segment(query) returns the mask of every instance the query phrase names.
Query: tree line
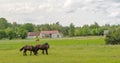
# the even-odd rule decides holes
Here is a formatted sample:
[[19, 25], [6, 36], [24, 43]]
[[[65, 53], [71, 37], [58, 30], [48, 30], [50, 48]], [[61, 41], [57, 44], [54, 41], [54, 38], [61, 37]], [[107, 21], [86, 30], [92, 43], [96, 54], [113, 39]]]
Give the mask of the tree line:
[[106, 24], [102, 26], [101, 26], [96, 22], [92, 23], [94, 24], [88, 25], [87, 24], [82, 26], [76, 27], [75, 26], [72, 22], [69, 26], [63, 26], [58, 22], [51, 24], [45, 24], [37, 25], [30, 23], [19, 24], [15, 22], [11, 23], [10, 23], [4, 18], [0, 18], [0, 39], [6, 39], [6, 38], [11, 40], [12, 39], [18, 39], [16, 38], [25, 39], [27, 37], [27, 33], [30, 32], [39, 32], [45, 30], [58, 30], [61, 34], [62, 32], [63, 36], [73, 37], [76, 36], [100, 36], [104, 34], [104, 30], [115, 29], [116, 27], [120, 27], [120, 25], [112, 25]]

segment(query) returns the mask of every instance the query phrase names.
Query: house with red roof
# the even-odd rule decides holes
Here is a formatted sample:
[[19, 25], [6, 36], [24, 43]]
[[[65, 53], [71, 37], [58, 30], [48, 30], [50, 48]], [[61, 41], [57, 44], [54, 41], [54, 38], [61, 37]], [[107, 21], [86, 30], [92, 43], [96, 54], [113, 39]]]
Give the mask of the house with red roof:
[[43, 38], [48, 38], [46, 37], [53, 38], [60, 38], [61, 36], [62, 35], [58, 32], [60, 31], [54, 30], [50, 31], [41, 31], [40, 33], [40, 37]]
[[47, 31], [35, 32], [28, 32], [28, 38], [40, 37], [41, 38], [58, 38], [62, 37], [62, 34], [57, 30], [50, 30], [52, 31]]

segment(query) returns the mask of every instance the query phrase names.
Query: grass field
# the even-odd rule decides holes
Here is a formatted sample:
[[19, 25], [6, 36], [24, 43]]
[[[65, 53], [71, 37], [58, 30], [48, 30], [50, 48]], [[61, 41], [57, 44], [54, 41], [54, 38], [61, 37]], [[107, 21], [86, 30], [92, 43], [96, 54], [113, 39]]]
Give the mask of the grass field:
[[[35, 41], [31, 39], [25, 40], [0, 40], [0, 63], [120, 63], [120, 45], [105, 45], [104, 37], [75, 37], [73, 38], [68, 38], [52, 39], [41, 39], [40, 42], [35, 42]], [[27, 56], [23, 56], [22, 52], [19, 51], [20, 48], [25, 45], [33, 45], [41, 43], [39, 44], [41, 44], [45, 42], [48, 42], [50, 44], [49, 55], [42, 55], [40, 50], [38, 53], [40, 53], [36, 56], [34, 55], [30, 56], [28, 51], [27, 54], [28, 54]]]

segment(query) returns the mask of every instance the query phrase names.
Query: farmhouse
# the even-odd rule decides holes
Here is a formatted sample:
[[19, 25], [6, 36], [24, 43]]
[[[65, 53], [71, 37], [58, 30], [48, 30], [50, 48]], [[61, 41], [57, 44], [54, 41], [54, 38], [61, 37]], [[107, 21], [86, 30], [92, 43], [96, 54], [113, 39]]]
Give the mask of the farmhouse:
[[28, 32], [28, 38], [33, 38], [37, 37], [44, 38], [58, 38], [62, 37], [62, 34], [57, 30], [53, 30], [51, 31], [47, 31], [35, 32]]
[[61, 34], [56, 30], [52, 30], [54, 31], [41, 31], [40, 36], [42, 38], [49, 38], [47, 37], [52, 38], [60, 38], [61, 36]]

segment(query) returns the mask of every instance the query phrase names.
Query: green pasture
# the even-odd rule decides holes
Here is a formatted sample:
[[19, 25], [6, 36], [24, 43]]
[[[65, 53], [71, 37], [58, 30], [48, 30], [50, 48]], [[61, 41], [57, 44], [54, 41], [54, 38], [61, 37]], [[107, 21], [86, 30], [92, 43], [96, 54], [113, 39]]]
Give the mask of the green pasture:
[[[120, 45], [105, 45], [104, 37], [75, 37], [71, 38], [67, 38], [51, 39], [40, 39], [40, 42], [35, 42], [35, 39], [18, 40], [0, 40], [0, 63], [120, 63]], [[20, 48], [25, 45], [29, 45], [42, 44], [46, 42], [48, 42], [50, 44], [49, 55], [42, 55], [40, 50], [38, 53], [40, 53], [36, 56], [34, 55], [30, 56], [29, 53], [30, 52], [27, 52], [27, 56], [23, 56], [22, 52], [19, 51]]]

